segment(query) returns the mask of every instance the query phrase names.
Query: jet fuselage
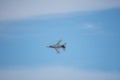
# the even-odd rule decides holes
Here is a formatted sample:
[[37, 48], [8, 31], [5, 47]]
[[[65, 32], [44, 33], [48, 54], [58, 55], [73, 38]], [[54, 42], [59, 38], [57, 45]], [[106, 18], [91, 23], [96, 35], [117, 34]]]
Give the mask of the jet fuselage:
[[62, 46], [60, 43], [61, 43], [61, 40], [60, 40], [54, 45], [47, 46], [50, 48], [54, 48], [57, 52], [57, 53], [61, 52], [59, 51], [61, 47], [65, 52], [66, 44], [65, 42]]

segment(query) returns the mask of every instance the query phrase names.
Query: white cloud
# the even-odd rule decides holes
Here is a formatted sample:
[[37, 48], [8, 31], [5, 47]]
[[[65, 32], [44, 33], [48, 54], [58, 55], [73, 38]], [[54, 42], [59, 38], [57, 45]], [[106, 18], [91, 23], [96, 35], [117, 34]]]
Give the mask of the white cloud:
[[120, 80], [120, 73], [104, 72], [98, 72], [86, 71], [82, 71], [72, 68], [64, 67], [60, 67], [56, 66], [58, 67], [52, 67], [36, 68], [34, 69], [26, 68], [12, 69], [0, 70], [0, 80]]
[[87, 31], [85, 30], [90, 31], [96, 31], [101, 30], [100, 24], [98, 23], [85, 22], [85, 23], [77, 25], [78, 29], [84, 30]]
[[83, 25], [83, 28], [86, 29], [95, 29], [96, 28], [95, 25], [88, 23], [87, 23]]
[[18, 19], [28, 18], [30, 18], [28, 17], [43, 15], [54, 14], [75, 12], [84, 11], [90, 11], [101, 10], [113, 8], [120, 8], [120, 0], [2, 0], [4, 1], [0, 1], [0, 20]]

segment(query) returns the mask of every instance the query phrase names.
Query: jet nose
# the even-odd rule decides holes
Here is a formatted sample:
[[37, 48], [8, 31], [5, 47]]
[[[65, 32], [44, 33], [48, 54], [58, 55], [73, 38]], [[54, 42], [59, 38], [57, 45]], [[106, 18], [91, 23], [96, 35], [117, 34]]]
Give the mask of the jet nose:
[[51, 46], [46, 46], [48, 48]]
[[51, 46], [46, 46], [49, 48], [53, 47], [50, 45]]

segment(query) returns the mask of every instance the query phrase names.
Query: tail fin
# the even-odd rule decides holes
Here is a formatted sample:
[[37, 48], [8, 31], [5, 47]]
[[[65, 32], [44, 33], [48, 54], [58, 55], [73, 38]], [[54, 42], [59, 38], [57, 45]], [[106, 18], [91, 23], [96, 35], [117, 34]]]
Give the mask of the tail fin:
[[65, 42], [62, 46], [62, 47], [65, 52], [66, 44]]

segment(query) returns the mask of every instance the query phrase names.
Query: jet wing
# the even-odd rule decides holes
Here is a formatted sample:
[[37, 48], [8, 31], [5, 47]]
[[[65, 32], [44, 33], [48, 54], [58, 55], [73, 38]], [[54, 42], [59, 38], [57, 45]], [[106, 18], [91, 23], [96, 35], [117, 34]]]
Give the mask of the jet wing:
[[62, 40], [59, 40], [56, 44], [56, 45], [60, 45], [60, 44]]
[[59, 53], [60, 53], [59, 49], [60, 50], [59, 48], [55, 48], [56, 52]]

